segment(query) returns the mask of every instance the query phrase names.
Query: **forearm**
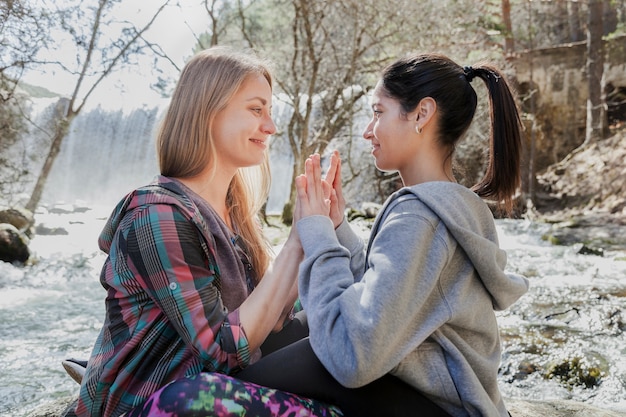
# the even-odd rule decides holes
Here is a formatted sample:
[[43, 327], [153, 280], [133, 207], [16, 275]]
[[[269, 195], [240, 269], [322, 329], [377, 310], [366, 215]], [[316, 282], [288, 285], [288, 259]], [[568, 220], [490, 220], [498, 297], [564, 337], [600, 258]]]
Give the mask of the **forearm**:
[[356, 282], [361, 280], [364, 271], [365, 259], [365, 247], [363, 239], [356, 235], [356, 234], [346, 219], [335, 229], [337, 237], [341, 245], [347, 248], [350, 252], [350, 269], [354, 276], [354, 281]]
[[298, 283], [295, 279], [290, 293], [284, 305], [282, 312], [277, 321], [272, 331], [277, 332], [283, 329], [283, 327], [288, 323], [289, 317], [292, 313], [294, 309], [295, 303], [298, 297]]
[[252, 351], [261, 345], [269, 333], [273, 330], [280, 329], [285, 319], [290, 312], [297, 297], [297, 277], [299, 265], [303, 257], [303, 253], [299, 244], [288, 241], [255, 289], [239, 308], [240, 319]]

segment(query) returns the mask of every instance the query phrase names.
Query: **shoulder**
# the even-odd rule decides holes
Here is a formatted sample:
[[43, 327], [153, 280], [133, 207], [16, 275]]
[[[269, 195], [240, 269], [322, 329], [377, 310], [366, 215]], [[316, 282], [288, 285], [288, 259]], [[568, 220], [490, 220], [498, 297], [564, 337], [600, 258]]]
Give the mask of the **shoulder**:
[[438, 223], [439, 219], [436, 214], [427, 203], [422, 200], [416, 193], [410, 191], [408, 186], [399, 190], [390, 196], [381, 212], [383, 221], [386, 222], [397, 220], [408, 217], [418, 218], [434, 227]]
[[452, 223], [456, 223], [465, 224], [469, 227], [471, 223], [493, 223], [493, 215], [487, 204], [476, 193], [464, 186], [456, 183], [448, 182], [429, 182], [410, 187], [406, 187], [398, 191], [401, 196], [412, 195], [423, 203], [434, 215], [438, 217], [447, 224]]
[[160, 176], [151, 184], [139, 188], [134, 191], [134, 199], [136, 204], [165, 204], [174, 205], [189, 210], [196, 210], [195, 204], [180, 185], [172, 179]]
[[193, 201], [180, 189], [175, 188], [175, 183], [164, 185], [158, 182], [154, 182], [150, 184], [136, 189], [127, 195], [118, 205], [110, 221], [111, 229], [116, 230], [119, 226], [124, 230], [131, 228], [144, 230], [151, 229], [175, 228], [183, 230], [194, 226], [203, 230], [205, 226], [202, 217]]
[[188, 220], [195, 222], [201, 223], [201, 216], [198, 208], [191, 198], [177, 182], [167, 177], [159, 176], [152, 183], [138, 188], [130, 193], [118, 204], [117, 209], [120, 212], [131, 213], [129, 212], [139, 213], [143, 215], [158, 215], [158, 213], [176, 212], [181, 214]]

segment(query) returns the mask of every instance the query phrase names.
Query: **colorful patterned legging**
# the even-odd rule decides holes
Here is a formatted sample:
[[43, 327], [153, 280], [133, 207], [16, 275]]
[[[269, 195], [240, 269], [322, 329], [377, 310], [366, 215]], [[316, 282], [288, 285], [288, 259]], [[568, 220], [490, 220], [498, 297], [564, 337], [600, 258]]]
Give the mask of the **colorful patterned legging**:
[[305, 417], [404, 417], [409, 416], [450, 417], [446, 412], [407, 384], [392, 375], [386, 375], [362, 387], [353, 389], [347, 388], [338, 383], [323, 366], [313, 351], [307, 337], [308, 329], [305, 312], [299, 312], [293, 321], [280, 332], [271, 335], [262, 346], [263, 358], [239, 372], [234, 377], [216, 373], [202, 373], [193, 377], [176, 380], [151, 395], [144, 404], [128, 412], [124, 417], [244, 417]]
[[237, 417], [241, 416], [270, 417], [339, 417], [343, 415], [339, 409], [326, 403], [244, 381], [223, 374], [211, 373], [202, 373], [192, 377], [179, 379], [168, 384], [150, 396], [143, 405], [136, 408], [125, 414], [126, 417]]

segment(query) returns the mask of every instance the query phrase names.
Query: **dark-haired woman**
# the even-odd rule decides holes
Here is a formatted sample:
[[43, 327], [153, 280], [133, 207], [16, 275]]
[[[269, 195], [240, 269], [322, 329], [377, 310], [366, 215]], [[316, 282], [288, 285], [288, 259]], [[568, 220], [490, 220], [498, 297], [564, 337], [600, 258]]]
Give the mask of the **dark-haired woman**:
[[[327, 180], [335, 188], [328, 198], [321, 178], [319, 156], [314, 155], [305, 164], [306, 173], [297, 179], [299, 218], [297, 228], [305, 254], [299, 277], [300, 298], [307, 313], [312, 349], [328, 371], [345, 386], [358, 387], [389, 373], [406, 382], [453, 416], [508, 417], [498, 386], [497, 375], [502, 356], [495, 310], [506, 309], [528, 290], [528, 279], [505, 271], [506, 255], [499, 247], [493, 215], [485, 201], [489, 200], [502, 210], [510, 212], [519, 182], [521, 135], [520, 121], [514, 99], [503, 75], [495, 67], [484, 65], [464, 68], [442, 55], [425, 54], [399, 59], [385, 69], [374, 91], [371, 105], [373, 115], [362, 136], [372, 144], [372, 153], [378, 170], [398, 172], [405, 186], [389, 197], [375, 222], [366, 249], [343, 220], [343, 202], [338, 161], [334, 160]], [[472, 122], [477, 104], [477, 95], [471, 83], [482, 80], [489, 91], [492, 124], [488, 166], [484, 178], [470, 189], [456, 182], [451, 164], [455, 147]]]

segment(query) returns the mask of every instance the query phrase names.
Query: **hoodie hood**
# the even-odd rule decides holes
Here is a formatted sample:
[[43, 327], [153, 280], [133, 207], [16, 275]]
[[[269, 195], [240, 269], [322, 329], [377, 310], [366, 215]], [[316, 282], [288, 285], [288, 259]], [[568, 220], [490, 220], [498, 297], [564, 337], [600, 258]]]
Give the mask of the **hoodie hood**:
[[186, 195], [176, 181], [166, 177], [159, 175], [155, 179], [151, 184], [137, 189], [126, 195], [116, 206], [109, 217], [98, 239], [99, 248], [103, 251], [108, 254], [112, 244], [114, 236], [126, 214], [138, 207], [148, 204], [168, 204], [178, 206], [182, 208], [181, 212], [190, 218], [188, 219], [196, 224], [201, 231], [206, 229], [204, 222], [194, 204]]
[[507, 261], [507, 256], [505, 251], [499, 248], [498, 237], [492, 213], [483, 200], [470, 190], [459, 184], [447, 182], [429, 182], [409, 187], [405, 187], [397, 192], [397, 197], [408, 194], [413, 194], [436, 214], [466, 253], [491, 296], [494, 310], [503, 310], [507, 308], [520, 298], [529, 289], [529, 281], [521, 275], [504, 271]]

